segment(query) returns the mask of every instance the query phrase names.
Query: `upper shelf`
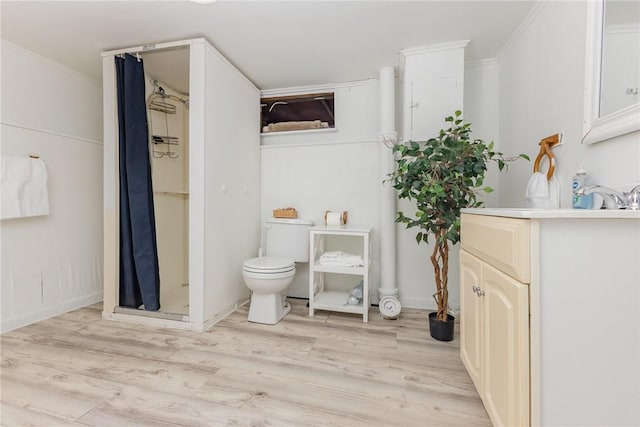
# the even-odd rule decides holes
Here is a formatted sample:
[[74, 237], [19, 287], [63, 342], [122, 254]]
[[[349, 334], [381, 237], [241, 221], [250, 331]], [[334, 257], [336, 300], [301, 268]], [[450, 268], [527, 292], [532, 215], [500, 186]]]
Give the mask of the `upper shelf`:
[[355, 227], [347, 225], [343, 225], [341, 226], [315, 226], [310, 228], [310, 232], [311, 231], [317, 234], [347, 235], [360, 235], [370, 233], [371, 229], [369, 228], [365, 228]]

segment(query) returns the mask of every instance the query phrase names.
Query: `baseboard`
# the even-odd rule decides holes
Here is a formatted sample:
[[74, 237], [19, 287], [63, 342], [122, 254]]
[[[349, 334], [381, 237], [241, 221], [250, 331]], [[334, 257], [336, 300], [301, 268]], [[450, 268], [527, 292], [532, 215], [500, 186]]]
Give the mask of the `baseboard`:
[[288, 297], [303, 299], [308, 299], [309, 297], [308, 293], [308, 289], [303, 289], [305, 290], [294, 288], [289, 288], [285, 291], [285, 295]]
[[103, 293], [99, 292], [84, 297], [61, 303], [51, 307], [31, 313], [8, 319], [2, 319], [0, 328], [0, 332], [3, 333], [16, 329], [44, 320], [54, 317], [85, 306], [97, 303], [103, 300]]
[[233, 304], [229, 306], [203, 323], [201, 330], [206, 331], [217, 323], [225, 318], [235, 311], [238, 308], [249, 302], [251, 300], [248, 298], [242, 298], [237, 301]]

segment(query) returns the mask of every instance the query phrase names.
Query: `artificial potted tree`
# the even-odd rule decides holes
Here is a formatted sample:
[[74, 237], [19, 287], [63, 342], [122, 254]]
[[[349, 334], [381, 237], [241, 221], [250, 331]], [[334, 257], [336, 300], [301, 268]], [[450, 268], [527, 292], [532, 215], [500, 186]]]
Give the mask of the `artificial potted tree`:
[[[461, 111], [455, 111], [454, 116], [445, 118], [450, 128], [440, 130], [439, 135], [424, 142], [409, 141], [408, 143], [395, 145], [393, 149], [396, 156], [396, 170], [388, 176], [400, 199], [414, 200], [418, 208], [414, 216], [409, 216], [401, 211], [397, 212], [396, 222], [407, 224], [406, 228], [418, 228], [416, 243], [429, 242], [429, 236], [433, 237], [433, 251], [430, 258], [434, 271], [436, 291], [433, 295], [437, 304], [437, 311], [429, 314], [430, 333], [433, 338], [443, 341], [453, 340], [454, 324], [454, 317], [448, 313], [448, 267], [450, 245], [456, 244], [460, 239], [460, 212], [461, 208], [480, 207], [483, 203], [477, 199], [477, 191], [492, 192], [491, 188], [483, 184], [488, 161], [495, 161], [501, 172], [507, 165], [502, 153], [494, 151], [494, 143], [486, 143], [480, 139], [471, 139], [471, 124], [463, 122]], [[518, 156], [529, 160], [525, 154]]]

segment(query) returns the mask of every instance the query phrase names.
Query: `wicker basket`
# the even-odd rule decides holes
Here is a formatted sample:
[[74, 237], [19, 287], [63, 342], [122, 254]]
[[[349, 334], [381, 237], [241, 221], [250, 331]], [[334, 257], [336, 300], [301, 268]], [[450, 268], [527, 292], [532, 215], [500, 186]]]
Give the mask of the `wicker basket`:
[[290, 207], [288, 208], [277, 209], [273, 210], [273, 217], [276, 218], [296, 218], [298, 217], [298, 213], [296, 209]]

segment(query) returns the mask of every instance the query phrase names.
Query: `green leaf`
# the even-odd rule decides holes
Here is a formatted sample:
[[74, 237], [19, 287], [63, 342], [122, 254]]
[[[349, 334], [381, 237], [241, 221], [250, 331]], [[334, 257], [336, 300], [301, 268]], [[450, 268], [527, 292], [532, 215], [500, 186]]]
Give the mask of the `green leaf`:
[[[460, 209], [467, 207], [479, 207], [483, 203], [475, 199], [480, 189], [486, 193], [493, 191], [490, 187], [483, 186], [488, 161], [495, 161], [499, 170], [506, 170], [508, 166], [501, 152], [494, 150], [494, 142], [487, 143], [481, 139], [472, 138], [471, 124], [462, 120], [462, 112], [458, 110], [451, 116], [445, 118], [446, 127], [440, 130], [435, 136], [424, 141], [411, 141], [394, 147], [396, 163], [396, 171], [388, 175], [388, 181], [397, 192], [399, 198], [411, 201], [411, 213], [415, 212], [415, 217], [406, 217], [402, 211], [397, 213], [396, 222], [405, 224], [406, 228], [419, 228], [415, 242], [428, 242], [429, 237], [433, 235], [441, 243], [459, 241], [460, 229]], [[521, 154], [524, 159], [529, 158]]]
[[530, 159], [528, 155], [524, 154], [521, 154], [518, 156], [528, 161], [530, 161]]

